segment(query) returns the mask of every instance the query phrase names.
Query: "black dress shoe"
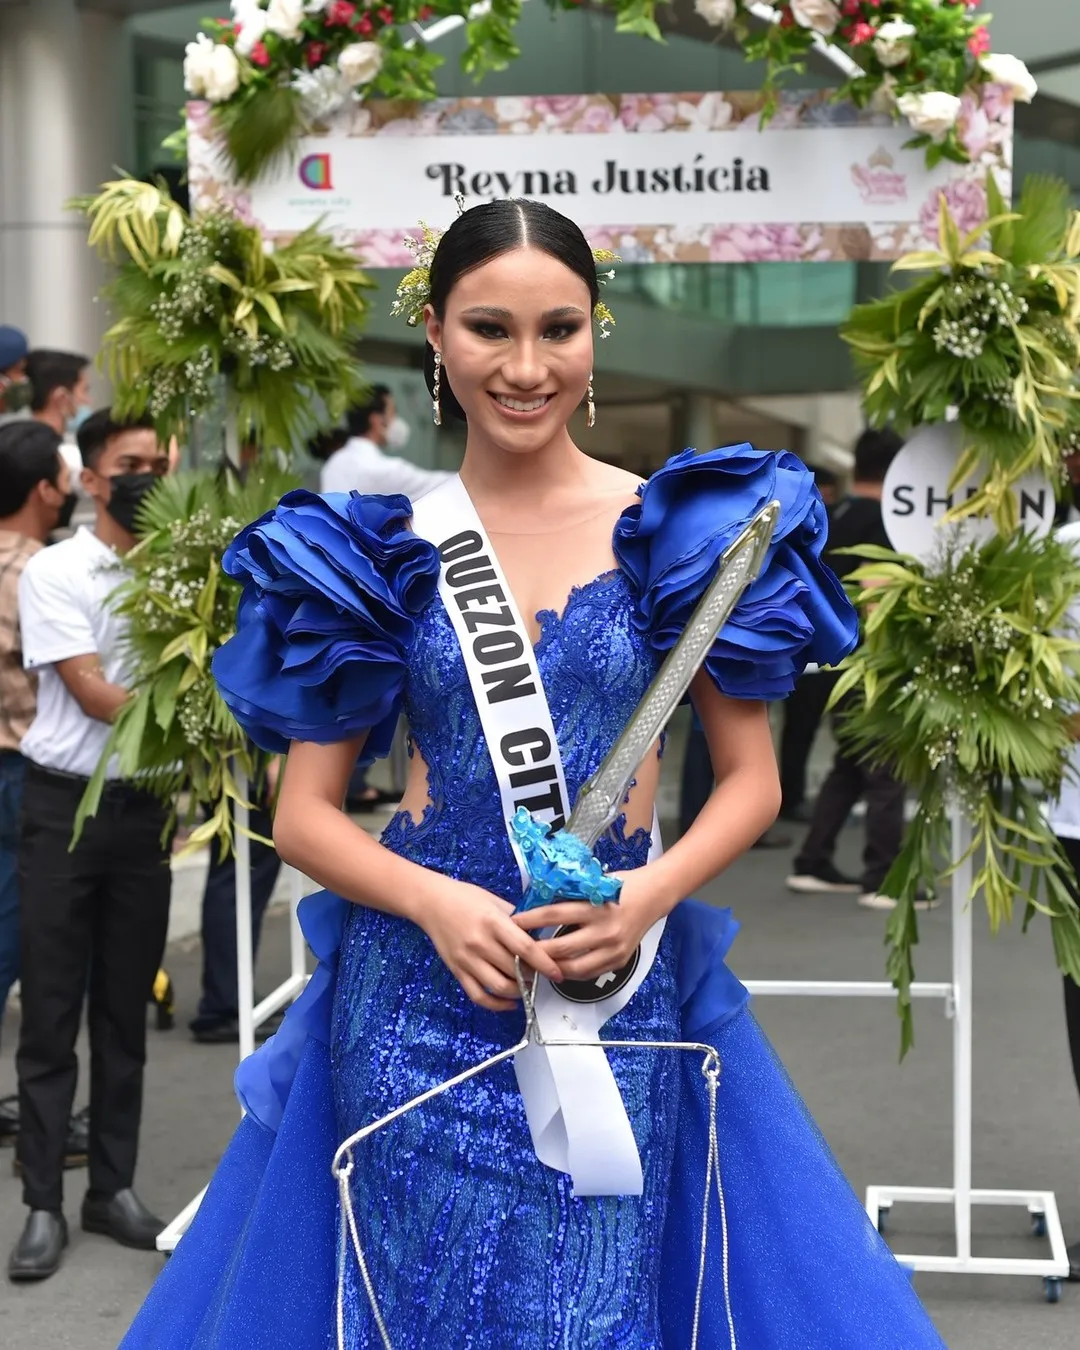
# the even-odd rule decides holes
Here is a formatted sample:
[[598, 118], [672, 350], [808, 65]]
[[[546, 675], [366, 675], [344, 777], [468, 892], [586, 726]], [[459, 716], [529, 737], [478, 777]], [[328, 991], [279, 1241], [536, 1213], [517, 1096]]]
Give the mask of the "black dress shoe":
[[1080, 1283], [1080, 1243], [1078, 1243], [1068, 1249], [1067, 1255], [1070, 1261], [1070, 1270], [1067, 1278], [1068, 1282], [1075, 1283]]
[[[213, 1021], [201, 1018], [195, 1018], [190, 1025], [193, 1040], [199, 1044], [239, 1044], [239, 1020], [235, 1018], [227, 1018]], [[277, 1031], [283, 1018], [283, 1013], [275, 1013], [255, 1029], [255, 1040], [262, 1043]]]
[[63, 1250], [68, 1241], [67, 1223], [62, 1214], [44, 1210], [31, 1210], [20, 1238], [9, 1258], [8, 1275], [10, 1280], [18, 1282], [43, 1280], [54, 1274], [60, 1265]]
[[146, 1208], [132, 1189], [128, 1188], [109, 1196], [88, 1192], [82, 1204], [81, 1224], [84, 1231], [105, 1235], [125, 1246], [143, 1250], [156, 1250], [156, 1237], [167, 1226]]

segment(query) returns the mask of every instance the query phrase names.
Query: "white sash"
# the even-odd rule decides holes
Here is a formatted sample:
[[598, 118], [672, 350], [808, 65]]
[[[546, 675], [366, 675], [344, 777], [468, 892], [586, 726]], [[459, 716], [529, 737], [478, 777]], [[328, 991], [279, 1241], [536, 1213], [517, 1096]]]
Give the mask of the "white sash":
[[[570, 809], [560, 752], [530, 638], [482, 523], [459, 477], [453, 476], [413, 504], [413, 531], [437, 545], [441, 560], [439, 591], [460, 645], [500, 792], [503, 815], [507, 825], [520, 805], [557, 829], [566, 823]], [[537, 1157], [548, 1166], [571, 1174], [576, 1195], [642, 1194], [642, 1164], [627, 1114], [605, 1052], [595, 1046], [563, 1047], [533, 1044], [515, 1058], [515, 1069]], [[594, 1041], [604, 1023], [627, 1004], [650, 970], [666, 921], [659, 920], [644, 937], [634, 972], [612, 995], [587, 1002], [572, 1001], [547, 979], [539, 979], [535, 1006], [538, 1025], [543, 1038]], [[660, 853], [659, 829], [654, 814], [652, 859]], [[528, 873], [511, 836], [524, 883]], [[594, 982], [596, 990], [616, 978], [611, 973]]]

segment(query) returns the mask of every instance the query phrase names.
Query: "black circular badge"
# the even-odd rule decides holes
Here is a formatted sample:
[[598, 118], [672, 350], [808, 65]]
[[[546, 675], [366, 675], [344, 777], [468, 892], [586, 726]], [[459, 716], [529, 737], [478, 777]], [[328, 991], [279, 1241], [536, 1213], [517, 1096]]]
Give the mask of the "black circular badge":
[[[565, 980], [560, 983], [552, 982], [552, 986], [559, 995], [568, 1001], [581, 1004], [597, 1003], [610, 997], [622, 990], [633, 978], [641, 959], [641, 949], [639, 945], [626, 964], [617, 970], [604, 973], [591, 980]], [[578, 925], [562, 925], [552, 936], [561, 937], [577, 931]]]

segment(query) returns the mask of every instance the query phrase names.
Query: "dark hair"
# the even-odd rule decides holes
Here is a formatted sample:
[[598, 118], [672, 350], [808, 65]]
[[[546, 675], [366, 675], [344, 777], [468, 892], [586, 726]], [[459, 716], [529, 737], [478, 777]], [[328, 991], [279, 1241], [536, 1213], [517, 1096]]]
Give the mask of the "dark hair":
[[349, 436], [362, 437], [367, 435], [372, 417], [386, 412], [388, 399], [392, 396], [390, 389], [385, 385], [380, 384], [372, 387], [365, 400], [349, 409], [346, 415], [346, 425]]
[[84, 466], [93, 470], [107, 446], [108, 441], [118, 434], [135, 429], [154, 429], [153, 421], [148, 417], [123, 421], [114, 420], [110, 408], [97, 409], [86, 419], [77, 432], [77, 443]]
[[327, 461], [335, 452], [343, 447], [349, 438], [349, 430], [344, 427], [335, 427], [330, 430], [318, 433], [308, 441], [307, 448], [309, 455], [314, 459], [321, 462]]
[[838, 486], [839, 478], [837, 474], [824, 466], [811, 466], [816, 486], [820, 489], [827, 487], [834, 487]]
[[31, 419], [24, 419], [0, 426], [0, 519], [13, 515], [25, 505], [36, 485], [44, 480], [57, 486], [61, 467], [60, 447], [62, 439], [51, 427]]
[[879, 429], [868, 429], [863, 432], [856, 443], [854, 454], [854, 479], [873, 484], [883, 482], [890, 465], [904, 443], [898, 433], [890, 427]]
[[33, 350], [26, 357], [26, 373], [31, 385], [31, 408], [34, 412], [43, 410], [51, 394], [59, 387], [71, 391], [90, 362], [87, 357], [72, 353], [48, 350]]
[[[507, 252], [527, 246], [546, 252], [583, 279], [590, 293], [591, 310], [599, 300], [599, 280], [591, 248], [577, 224], [544, 203], [526, 199], [499, 199], [477, 205], [462, 213], [445, 232], [435, 252], [430, 271], [430, 303], [441, 322], [450, 292], [463, 275]], [[465, 414], [454, 395], [444, 370], [442, 374], [440, 397], [443, 413], [465, 421]], [[429, 343], [425, 349], [425, 378], [430, 392], [434, 393], [434, 353]]]

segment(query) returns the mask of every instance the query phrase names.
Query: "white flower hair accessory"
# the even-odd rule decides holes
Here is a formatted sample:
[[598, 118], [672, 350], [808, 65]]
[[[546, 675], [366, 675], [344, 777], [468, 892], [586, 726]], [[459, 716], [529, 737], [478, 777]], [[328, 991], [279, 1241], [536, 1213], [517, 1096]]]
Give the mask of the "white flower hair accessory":
[[[395, 317], [403, 317], [410, 328], [419, 325], [431, 296], [430, 269], [443, 232], [435, 230], [424, 222], [420, 222], [420, 236], [405, 236], [402, 243], [413, 255], [416, 264], [403, 278], [398, 287], [390, 313]], [[609, 307], [600, 299], [593, 308], [593, 320], [597, 324], [601, 338], [606, 339], [616, 321]], [[617, 254], [607, 249], [592, 249], [592, 255], [598, 266], [620, 261]], [[610, 265], [607, 270], [597, 274], [599, 285], [605, 285], [617, 275]], [[464, 211], [464, 198], [457, 197], [459, 215]]]

